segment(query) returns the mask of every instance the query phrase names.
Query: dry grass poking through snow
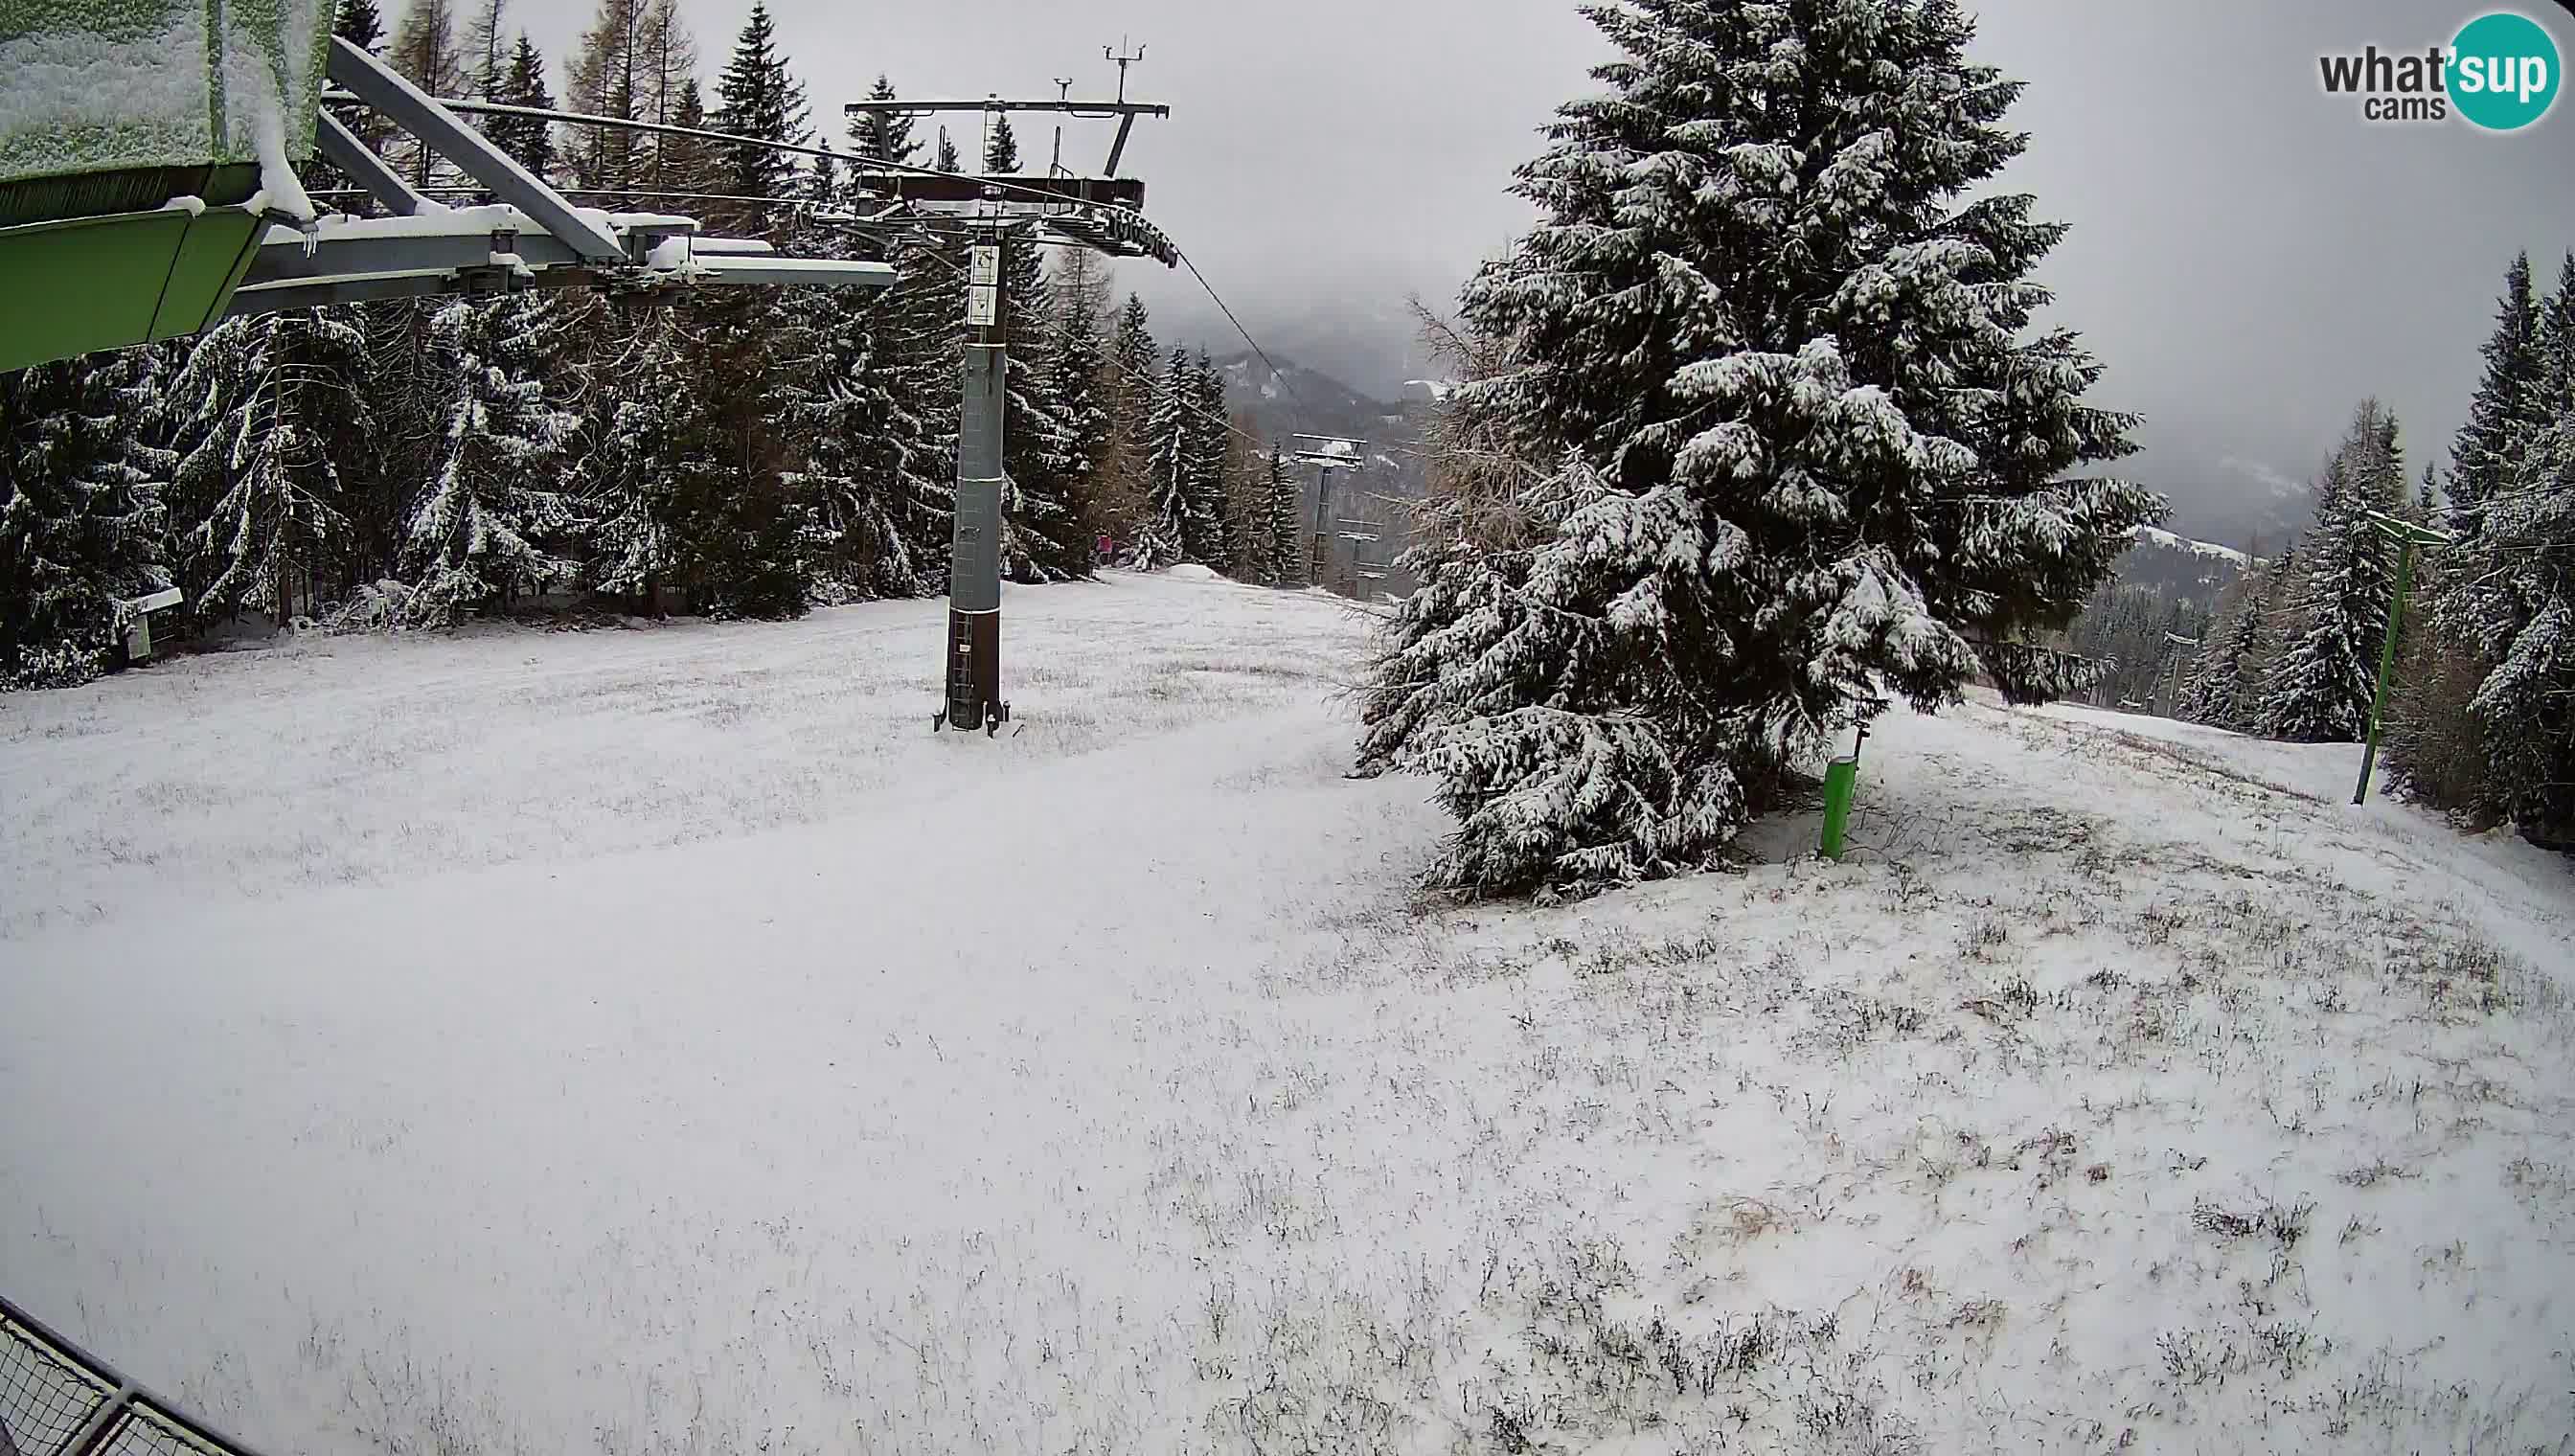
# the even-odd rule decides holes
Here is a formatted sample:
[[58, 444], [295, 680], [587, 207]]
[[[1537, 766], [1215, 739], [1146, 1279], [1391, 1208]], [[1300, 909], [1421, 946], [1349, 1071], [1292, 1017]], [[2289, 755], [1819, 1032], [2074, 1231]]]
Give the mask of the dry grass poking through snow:
[[[2375, 833], [2324, 805], [2078, 724], [1972, 709], [1949, 721], [1896, 724], [1872, 743], [1864, 834], [1899, 847], [1841, 867], [1808, 860], [1630, 892], [1561, 912], [1435, 913], [1378, 926], [1375, 956], [1314, 958], [1281, 980], [1283, 1000], [1317, 1011], [1311, 1042], [1268, 1053], [1280, 1065], [1372, 1068], [1265, 1122], [1276, 1168], [1206, 1172], [1290, 1187], [1321, 1163], [1336, 1250], [1445, 1227], [1401, 1277], [1353, 1286], [1346, 1261], [1288, 1258], [1267, 1317], [1238, 1327], [1232, 1360], [1265, 1373], [1210, 1424], [1261, 1451], [1347, 1449], [1909, 1452], [1965, 1450], [2575, 1450], [2575, 1014], [2567, 988], [2566, 898], [2499, 912], [2478, 865], [2428, 835]], [[2497, 917], [2554, 960], [2545, 967], [2488, 935]], [[1782, 849], [1812, 833], [1808, 820], [1764, 831]], [[2393, 870], [2405, 897], [2367, 887]], [[1324, 1007], [1372, 1009], [1357, 1027]]]

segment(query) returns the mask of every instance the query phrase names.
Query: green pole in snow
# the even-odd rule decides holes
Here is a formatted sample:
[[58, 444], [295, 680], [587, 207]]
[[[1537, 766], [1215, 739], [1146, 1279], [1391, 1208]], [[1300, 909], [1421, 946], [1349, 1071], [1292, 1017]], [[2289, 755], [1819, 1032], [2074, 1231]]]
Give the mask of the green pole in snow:
[[2399, 562], [2373, 698], [2366, 726], [2364, 757], [2353, 801], [2354, 806], [2364, 805], [2374, 769], [2382, 723], [2399, 640], [2406, 597], [2410, 588], [2412, 556], [2417, 545], [2449, 544], [2451, 537], [2379, 512], [2368, 513], [2369, 524], [2399, 544]]
[[1821, 851], [1824, 856], [1837, 861], [1842, 857], [1846, 825], [1855, 790], [1857, 757], [1845, 754], [1830, 761], [1825, 778], [1825, 815], [1822, 832]]

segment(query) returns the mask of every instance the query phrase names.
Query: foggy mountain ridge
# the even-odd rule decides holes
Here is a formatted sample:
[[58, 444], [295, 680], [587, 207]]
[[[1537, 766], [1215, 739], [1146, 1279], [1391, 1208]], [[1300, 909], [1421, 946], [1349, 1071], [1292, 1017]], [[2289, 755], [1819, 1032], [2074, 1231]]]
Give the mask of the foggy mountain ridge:
[[[1414, 382], [1437, 373], [1417, 354], [1408, 361], [1414, 373], [1401, 373], [1407, 359], [1399, 354], [1381, 353], [1367, 371], [1367, 384], [1354, 384], [1332, 363], [1311, 365], [1264, 339], [1270, 363], [1248, 349], [1210, 350], [1227, 382], [1230, 409], [1251, 416], [1264, 439], [1283, 440], [1299, 433], [1366, 439], [1413, 438]], [[2135, 480], [2168, 497], [2175, 511], [2164, 529], [2179, 538], [2258, 557], [2268, 556], [2305, 529], [2312, 511], [2312, 487], [2258, 461], [2154, 443], [2148, 430], [2148, 445], [2137, 457], [2099, 469], [2099, 473]]]

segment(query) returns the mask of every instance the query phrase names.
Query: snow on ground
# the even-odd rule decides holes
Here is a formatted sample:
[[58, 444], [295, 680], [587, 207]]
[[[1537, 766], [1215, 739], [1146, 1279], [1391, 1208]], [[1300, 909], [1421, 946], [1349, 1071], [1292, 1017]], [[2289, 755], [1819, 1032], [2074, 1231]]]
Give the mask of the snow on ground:
[[1011, 598], [1005, 668], [1027, 730], [1001, 740], [929, 733], [939, 603], [850, 608], [795, 625], [355, 641], [176, 663], [66, 694], [1, 698], [0, 1289], [270, 1451], [1753, 1451], [2568, 1449], [2575, 1423], [2568, 870], [2517, 842], [2460, 842], [2402, 805], [2348, 806], [2349, 749], [2291, 749], [2077, 710], [1893, 719], [1869, 739], [1851, 863], [1809, 859], [1811, 812], [1757, 830], [1765, 863], [1551, 909], [1421, 906], [1407, 884], [1442, 828], [1416, 781], [1343, 779], [1349, 727], [1333, 696], [1365, 621], [1314, 597], [1129, 575]]

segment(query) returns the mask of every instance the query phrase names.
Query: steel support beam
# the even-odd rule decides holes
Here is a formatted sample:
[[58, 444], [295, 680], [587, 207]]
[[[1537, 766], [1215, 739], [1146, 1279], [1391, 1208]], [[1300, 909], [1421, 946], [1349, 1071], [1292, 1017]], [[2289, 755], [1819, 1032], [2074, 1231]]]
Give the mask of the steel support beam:
[[412, 216], [428, 212], [445, 212], [448, 205], [424, 198], [351, 133], [337, 117], [326, 111], [320, 113], [317, 141], [325, 159], [356, 182], [375, 201], [396, 216]]
[[490, 190], [500, 201], [521, 210], [588, 260], [599, 264], [631, 261], [619, 239], [460, 118], [364, 50], [335, 35], [328, 58], [328, 78], [366, 104], [373, 106]]

